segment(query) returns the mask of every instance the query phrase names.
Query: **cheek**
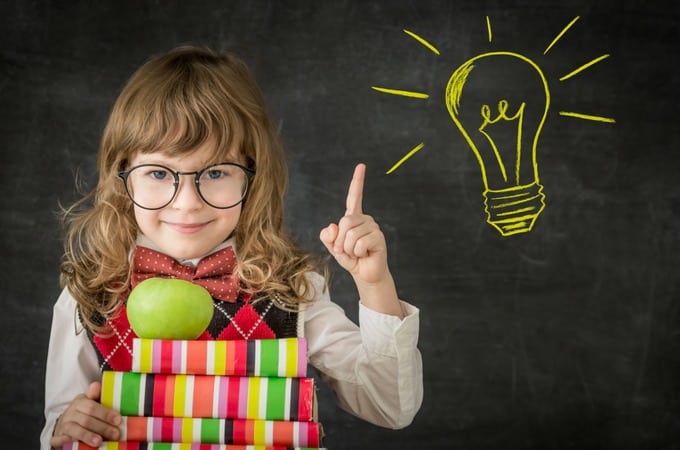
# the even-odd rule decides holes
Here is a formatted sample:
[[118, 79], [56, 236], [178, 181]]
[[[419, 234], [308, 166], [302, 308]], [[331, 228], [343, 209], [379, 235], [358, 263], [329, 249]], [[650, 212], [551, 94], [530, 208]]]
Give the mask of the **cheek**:
[[233, 208], [226, 210], [221, 210], [218, 215], [219, 215], [219, 221], [222, 225], [227, 233], [231, 234], [238, 223], [240, 219], [241, 211], [240, 205]]
[[144, 234], [148, 234], [154, 228], [154, 224], [158, 223], [158, 215], [157, 211], [145, 210], [135, 206], [134, 209], [134, 216], [140, 232]]

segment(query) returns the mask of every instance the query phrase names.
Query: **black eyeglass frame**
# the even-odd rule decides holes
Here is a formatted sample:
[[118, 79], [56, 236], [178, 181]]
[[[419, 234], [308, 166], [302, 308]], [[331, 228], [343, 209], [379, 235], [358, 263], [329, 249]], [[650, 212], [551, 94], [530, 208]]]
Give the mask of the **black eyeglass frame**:
[[[194, 175], [194, 184], [201, 199], [208, 205], [217, 209], [229, 209], [234, 207], [243, 202], [250, 188], [251, 179], [256, 174], [255, 170], [234, 162], [223, 162], [210, 165], [198, 171], [176, 171], [161, 164], [143, 164], [135, 166], [129, 169], [117, 172], [118, 177], [122, 179], [126, 192], [133, 203], [139, 207], [146, 210], [159, 210], [169, 205], [175, 198], [179, 189], [180, 175]], [[128, 187], [128, 176], [132, 171], [142, 167], [160, 167], [165, 169], [173, 175], [174, 180], [173, 184], [174, 188], [174, 192], [170, 200], [161, 206], [153, 208], [149, 208], [141, 205], [134, 200], [133, 196]], [[221, 165], [226, 165], [235, 166], [243, 170], [246, 175], [246, 183], [241, 198], [235, 203], [229, 206], [224, 207], [216, 206], [206, 200], [201, 191], [200, 186], [200, 177], [208, 170]]]

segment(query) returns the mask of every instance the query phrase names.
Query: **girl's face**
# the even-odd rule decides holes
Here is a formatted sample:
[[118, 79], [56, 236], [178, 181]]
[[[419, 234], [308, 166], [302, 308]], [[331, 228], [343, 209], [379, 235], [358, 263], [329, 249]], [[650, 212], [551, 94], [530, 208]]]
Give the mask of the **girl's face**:
[[[219, 209], [206, 204], [200, 196], [196, 188], [193, 175], [180, 175], [180, 182], [176, 195], [170, 204], [158, 210], [149, 210], [134, 206], [134, 214], [140, 231], [148, 238], [164, 253], [178, 260], [197, 258], [207, 254], [232, 234], [239, 220], [242, 203], [228, 209]], [[189, 154], [172, 157], [160, 152], [146, 154], [136, 153], [129, 163], [129, 168], [144, 164], [157, 164], [165, 166], [175, 171], [186, 172], [198, 171], [213, 163], [214, 144], [208, 141]]]

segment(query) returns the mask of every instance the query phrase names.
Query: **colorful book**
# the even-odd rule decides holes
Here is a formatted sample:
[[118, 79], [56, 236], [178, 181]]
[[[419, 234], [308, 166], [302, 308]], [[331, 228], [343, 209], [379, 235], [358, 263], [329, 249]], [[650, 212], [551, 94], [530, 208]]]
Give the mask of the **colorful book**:
[[101, 404], [120, 412], [123, 416], [176, 417], [298, 421], [313, 421], [316, 417], [315, 387], [313, 378], [238, 377], [197, 375], [146, 374], [132, 372], [103, 371], [102, 376]]
[[247, 444], [292, 447], [319, 447], [321, 435], [320, 425], [316, 422], [281, 421], [237, 420], [202, 418], [183, 418], [124, 416], [120, 427], [121, 433], [120, 441], [161, 442], [176, 442], [189, 443], [194, 442], [218, 444]]
[[87, 444], [80, 442], [74, 442], [63, 445], [63, 450], [322, 450], [324, 449], [306, 448], [299, 448], [272, 446], [248, 445], [201, 444], [181, 443], [154, 443], [132, 442], [104, 442], [100, 447], [93, 447]]
[[228, 376], [293, 377], [305, 377], [307, 373], [307, 347], [305, 338], [293, 338], [250, 340], [163, 340], [134, 338], [133, 346], [132, 371], [143, 373], [213, 375]]

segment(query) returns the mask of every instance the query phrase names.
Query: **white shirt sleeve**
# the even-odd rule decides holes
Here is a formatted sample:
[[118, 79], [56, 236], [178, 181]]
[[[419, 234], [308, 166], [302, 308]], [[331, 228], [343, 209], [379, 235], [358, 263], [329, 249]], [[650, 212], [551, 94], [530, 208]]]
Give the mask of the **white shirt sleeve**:
[[45, 397], [45, 425], [40, 436], [41, 450], [51, 450], [50, 441], [57, 419], [65, 410], [77, 395], [85, 392], [91, 382], [100, 380], [100, 371], [95, 351], [89, 340], [86, 332], [77, 318], [75, 301], [68, 291], [64, 288], [53, 309], [53, 317], [46, 366]]
[[405, 315], [404, 319], [376, 312], [359, 303], [359, 327], [347, 317], [342, 309], [330, 300], [328, 292], [323, 290], [323, 278], [317, 274], [310, 274], [316, 294], [314, 301], [304, 311], [304, 333], [308, 343], [308, 357], [311, 365], [319, 371], [321, 377], [332, 389], [340, 406], [349, 412], [373, 424], [394, 429], [403, 428], [410, 424], [421, 405], [423, 396], [422, 361], [417, 345], [419, 329], [419, 310], [406, 302], [401, 302]]

